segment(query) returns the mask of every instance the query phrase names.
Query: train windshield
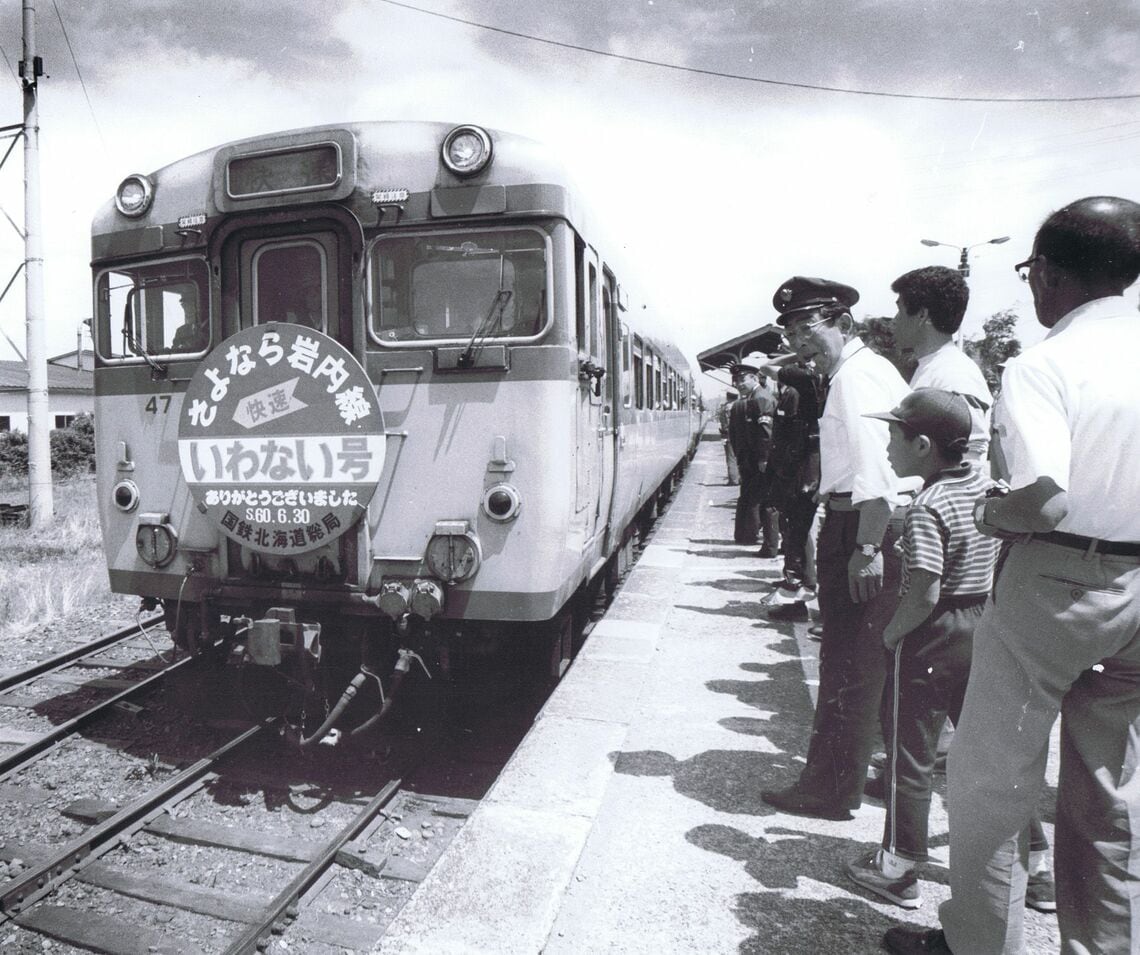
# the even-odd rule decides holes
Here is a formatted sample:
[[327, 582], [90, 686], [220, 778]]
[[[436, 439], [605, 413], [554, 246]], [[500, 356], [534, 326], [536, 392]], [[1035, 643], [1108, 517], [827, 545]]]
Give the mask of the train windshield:
[[96, 332], [99, 355], [105, 359], [147, 358], [158, 355], [170, 356], [200, 354], [210, 345], [208, 278], [206, 263], [199, 259], [186, 259], [108, 270], [99, 275], [96, 288], [98, 314]]
[[547, 236], [536, 229], [471, 230], [382, 237], [373, 247], [371, 259], [372, 320], [374, 332], [382, 342], [437, 340], [466, 340], [477, 334], [482, 338], [530, 338], [544, 331], [548, 320]]

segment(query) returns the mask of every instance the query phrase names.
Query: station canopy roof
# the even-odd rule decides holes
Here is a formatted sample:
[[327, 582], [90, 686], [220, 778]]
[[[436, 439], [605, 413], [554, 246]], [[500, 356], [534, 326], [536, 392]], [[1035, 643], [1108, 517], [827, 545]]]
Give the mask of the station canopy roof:
[[755, 352], [771, 355], [788, 351], [782, 336], [782, 329], [774, 324], [769, 324], [711, 347], [699, 353], [697, 357], [702, 371], [709, 372], [727, 368], [741, 361], [743, 357]]

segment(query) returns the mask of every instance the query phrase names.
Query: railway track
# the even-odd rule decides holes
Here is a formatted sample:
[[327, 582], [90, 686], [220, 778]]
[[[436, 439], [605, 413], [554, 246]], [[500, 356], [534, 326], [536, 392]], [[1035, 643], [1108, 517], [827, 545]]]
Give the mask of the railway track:
[[[127, 645], [141, 633], [145, 636], [148, 628], [161, 622], [162, 616], [154, 616], [18, 671], [0, 676], [0, 706], [8, 710], [35, 710], [51, 698], [33, 691], [38, 684], [45, 684], [49, 692], [56, 692], [60, 686], [84, 690], [101, 698], [56, 721], [51, 729], [40, 731], [10, 727], [0, 740], [18, 748], [0, 757], [0, 783], [77, 734], [117, 706], [152, 689], [190, 661], [189, 657], [166, 661], [155, 648], [153, 657], [120, 662], [103, 658], [108, 654]], [[107, 675], [91, 678], [92, 669]], [[127, 678], [129, 674], [148, 674], [144, 675]]]
[[[62, 744], [103, 717], [130, 725], [121, 704], [172, 673], [170, 662], [160, 656], [147, 662], [163, 668], [120, 690], [115, 678], [97, 677], [100, 685], [115, 692], [0, 760], [0, 814], [19, 783], [22, 823], [15, 838], [0, 832], [0, 950], [19, 954], [43, 951], [44, 937], [52, 939], [53, 952], [166, 953], [339, 953], [371, 950], [492, 782], [531, 723], [533, 713], [518, 714], [518, 694], [502, 689], [501, 713], [487, 717], [495, 702], [480, 692], [448, 710], [447, 722], [427, 731], [413, 726], [391, 765], [374, 754], [358, 754], [349, 763], [332, 751], [304, 758], [282, 746], [274, 720], [251, 725], [194, 698], [201, 724], [177, 719], [165, 726], [158, 720], [167, 692], [148, 699], [139, 738], [155, 752], [123, 770], [123, 744], [90, 758], [101, 766], [77, 789], [42, 785]], [[0, 705], [54, 673], [56, 687], [80, 684], [77, 674], [107, 670], [106, 651], [127, 645], [136, 632], [133, 626], [0, 680]], [[614, 594], [615, 579], [579, 618], [586, 634]], [[201, 737], [225, 729], [227, 738], [205, 751]], [[165, 751], [159, 738], [164, 732], [178, 743]], [[633, 549], [639, 554], [650, 528], [646, 527]], [[409, 754], [422, 765], [410, 771]]]

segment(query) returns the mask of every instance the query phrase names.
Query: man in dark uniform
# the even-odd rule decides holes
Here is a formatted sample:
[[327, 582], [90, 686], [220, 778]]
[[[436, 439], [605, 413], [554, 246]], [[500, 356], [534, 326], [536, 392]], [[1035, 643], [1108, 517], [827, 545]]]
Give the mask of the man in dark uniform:
[[798, 362], [793, 354], [772, 356], [760, 371], [779, 384], [779, 393], [768, 472], [770, 500], [779, 509], [784, 556], [784, 579], [778, 588], [785, 601], [778, 601], [769, 613], [771, 620], [808, 620], [805, 600], [816, 588], [813, 559], [810, 568], [807, 556], [810, 531], [816, 509], [816, 494], [819, 482], [819, 401], [823, 377], [811, 366]]
[[823, 628], [820, 651], [820, 685], [806, 763], [797, 781], [784, 789], [761, 792], [766, 802], [784, 811], [832, 819], [850, 819], [849, 811], [861, 804], [868, 762], [875, 741], [886, 668], [880, 633], [897, 601], [899, 562], [887, 527], [893, 508], [903, 502], [887, 454], [889, 431], [885, 423], [862, 415], [898, 404], [910, 390], [890, 362], [869, 349], [856, 333], [851, 308], [859, 297], [855, 289], [834, 281], [797, 276], [784, 283], [772, 299], [788, 341], [801, 361], [812, 363], [829, 381], [820, 422], [820, 494], [827, 502], [817, 548], [819, 599]]
[[767, 554], [769, 548], [776, 553], [777, 517], [765, 507], [767, 495], [765, 472], [771, 448], [775, 401], [761, 385], [758, 365], [742, 361], [733, 367], [733, 379], [740, 396], [729, 412], [729, 439], [736, 458], [740, 476], [740, 493], [736, 508], [734, 538], [735, 543], [749, 544], [757, 541], [763, 516], [764, 544], [762, 553]]
[[719, 433], [725, 440], [724, 447], [726, 463], [727, 485], [734, 486], [739, 485], [739, 471], [731, 443], [728, 439], [729, 429], [729, 420], [731, 408], [738, 396], [734, 391], [728, 391], [724, 402], [719, 409], [718, 416]]

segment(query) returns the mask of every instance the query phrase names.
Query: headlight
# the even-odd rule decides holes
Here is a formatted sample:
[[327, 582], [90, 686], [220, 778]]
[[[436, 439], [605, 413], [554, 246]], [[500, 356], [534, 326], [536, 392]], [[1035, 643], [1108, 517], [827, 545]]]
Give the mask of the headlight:
[[506, 522], [516, 517], [521, 507], [521, 501], [519, 493], [511, 484], [496, 484], [485, 491], [482, 501], [484, 512], [493, 520], [499, 522]]
[[428, 541], [426, 559], [429, 569], [434, 576], [451, 584], [472, 577], [478, 568], [481, 558], [480, 548], [477, 539], [471, 534], [437, 534]]
[[112, 487], [111, 496], [114, 504], [121, 512], [128, 513], [137, 508], [140, 498], [140, 493], [136, 484], [130, 480], [121, 480]]
[[115, 198], [116, 207], [122, 214], [131, 218], [136, 218], [145, 214], [150, 207], [153, 199], [154, 189], [152, 182], [148, 177], [137, 174], [130, 175], [119, 185]]
[[444, 165], [457, 176], [466, 177], [478, 173], [488, 165], [492, 157], [492, 142], [488, 133], [480, 127], [469, 125], [463, 125], [455, 128], [448, 133], [442, 145], [441, 156]]
[[170, 563], [175, 555], [177, 539], [173, 528], [168, 522], [167, 514], [145, 513], [139, 515], [139, 523], [136, 533], [136, 549], [141, 559], [150, 566], [160, 568]]

